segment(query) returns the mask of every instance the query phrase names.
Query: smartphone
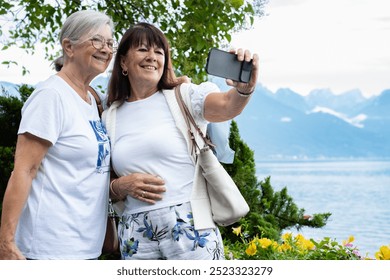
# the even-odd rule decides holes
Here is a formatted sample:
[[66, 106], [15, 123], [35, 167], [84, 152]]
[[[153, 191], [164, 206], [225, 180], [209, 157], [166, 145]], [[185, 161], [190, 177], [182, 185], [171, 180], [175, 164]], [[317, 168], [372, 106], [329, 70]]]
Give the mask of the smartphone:
[[252, 59], [250, 62], [242, 61], [237, 61], [237, 55], [232, 53], [227, 52], [216, 48], [212, 48], [209, 52], [206, 65], [206, 72], [210, 75], [221, 77], [226, 79], [230, 79], [234, 81], [247, 83], [250, 79], [252, 71]]

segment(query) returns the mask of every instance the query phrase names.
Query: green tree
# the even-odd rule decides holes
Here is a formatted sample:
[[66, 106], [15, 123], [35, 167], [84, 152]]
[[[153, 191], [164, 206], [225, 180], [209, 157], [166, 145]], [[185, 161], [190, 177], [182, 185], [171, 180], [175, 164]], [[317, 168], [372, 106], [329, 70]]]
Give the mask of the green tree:
[[[38, 42], [44, 45], [47, 58], [51, 61], [58, 55], [60, 46], [57, 41], [59, 31], [66, 17], [77, 10], [86, 9], [93, 9], [103, 11], [112, 17], [116, 27], [115, 36], [118, 40], [130, 25], [140, 21], [148, 21], [158, 26], [166, 35], [171, 43], [173, 60], [177, 73], [182, 73], [199, 82], [206, 79], [206, 73], [204, 68], [208, 51], [212, 47], [219, 47], [231, 41], [231, 36], [234, 32], [251, 27], [255, 18], [263, 16], [263, 7], [267, 0], [255, 0], [251, 1], [243, 0], [142, 0], [126, 1], [121, 0], [59, 1], [30, 0], [3, 0], [0, 9], [0, 16], [4, 15], [1, 19], [11, 21], [13, 24], [9, 31], [9, 38], [4, 43], [3, 49], [16, 45], [33, 54]], [[8, 59], [2, 63], [10, 65], [17, 63]], [[0, 24], [0, 36], [3, 28]], [[23, 69], [26, 74], [29, 69]]]
[[34, 88], [27, 85], [23, 85], [19, 87], [20, 97], [11, 96], [6, 92], [4, 88], [1, 88], [0, 101], [0, 127], [2, 127], [2, 134], [0, 140], [0, 202], [2, 202], [6, 186], [10, 175], [13, 168], [14, 154], [19, 126], [21, 118], [21, 109], [24, 103], [32, 92]]
[[276, 193], [271, 185], [270, 176], [261, 181], [258, 181], [253, 151], [246, 145], [240, 137], [239, 130], [236, 122], [232, 120], [229, 140], [229, 144], [235, 152], [235, 156], [233, 164], [224, 166], [235, 182], [248, 203], [251, 212], [238, 223], [229, 227], [221, 228], [221, 232], [225, 241], [233, 243], [239, 241], [239, 237], [233, 233], [232, 228], [241, 225], [244, 227], [247, 237], [252, 238], [257, 235], [275, 240], [279, 240], [283, 230], [294, 228], [299, 229], [304, 226], [316, 228], [323, 227], [326, 223], [331, 214], [327, 213], [307, 215], [304, 209], [298, 207], [287, 193], [287, 187]]

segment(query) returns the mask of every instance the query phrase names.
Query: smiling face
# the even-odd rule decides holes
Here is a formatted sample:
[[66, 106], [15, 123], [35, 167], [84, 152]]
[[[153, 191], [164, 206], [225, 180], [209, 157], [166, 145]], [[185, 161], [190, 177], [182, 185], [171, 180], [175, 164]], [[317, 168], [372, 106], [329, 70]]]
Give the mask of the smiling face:
[[171, 88], [177, 85], [170, 56], [170, 46], [167, 39], [161, 30], [151, 24], [145, 22], [141, 22], [129, 28], [123, 35], [118, 46], [113, 67], [110, 81], [108, 91], [107, 103], [110, 104], [114, 101], [118, 100], [123, 101], [132, 101], [146, 98], [160, 90]]
[[128, 72], [129, 79], [132, 86], [136, 86], [138, 84], [148, 84], [156, 88], [163, 74], [165, 61], [165, 53], [163, 49], [156, 46], [148, 46], [146, 42], [142, 42], [138, 47], [133, 47], [129, 49], [126, 55], [121, 58], [121, 65], [122, 69]]
[[72, 62], [76, 64], [79, 69], [82, 69], [81, 73], [84, 75], [90, 75], [95, 76], [99, 74], [104, 72], [107, 68], [112, 58], [112, 50], [105, 44], [103, 48], [99, 50], [95, 48], [92, 43], [91, 39], [98, 35], [102, 38], [104, 38], [105, 42], [112, 40], [112, 33], [110, 28], [107, 24], [97, 32], [84, 38], [79, 41], [83, 42], [75, 45], [74, 46], [74, 50], [72, 56]]

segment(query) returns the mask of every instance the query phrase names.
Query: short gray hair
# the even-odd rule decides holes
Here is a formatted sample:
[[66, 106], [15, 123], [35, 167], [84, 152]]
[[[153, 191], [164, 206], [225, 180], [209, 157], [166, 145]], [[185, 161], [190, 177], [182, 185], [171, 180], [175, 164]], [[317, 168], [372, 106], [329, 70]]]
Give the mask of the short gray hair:
[[[59, 37], [60, 44], [62, 44], [63, 39], [68, 38], [72, 42], [77, 42], [82, 36], [87, 35], [97, 30], [107, 24], [111, 29], [112, 32], [114, 32], [114, 25], [112, 19], [107, 15], [101, 12], [92, 10], [80, 10], [70, 15], [66, 20], [60, 32]], [[56, 70], [59, 72], [63, 65], [63, 55], [53, 61]]]

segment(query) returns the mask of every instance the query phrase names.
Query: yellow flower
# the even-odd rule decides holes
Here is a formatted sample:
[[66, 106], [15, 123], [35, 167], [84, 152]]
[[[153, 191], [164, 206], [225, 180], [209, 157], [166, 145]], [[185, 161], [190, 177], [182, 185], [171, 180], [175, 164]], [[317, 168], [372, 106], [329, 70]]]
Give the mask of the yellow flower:
[[313, 242], [309, 240], [305, 240], [305, 246], [307, 250], [314, 250], [315, 248], [315, 246]]
[[310, 240], [306, 239], [303, 235], [299, 234], [296, 237], [296, 242], [298, 247], [303, 250], [311, 250], [316, 246]]
[[255, 243], [256, 242], [251, 242], [245, 251], [247, 255], [251, 256], [255, 255], [257, 251], [257, 247]]
[[284, 243], [277, 248], [279, 252], [284, 252], [292, 249], [291, 245], [286, 243]]
[[291, 240], [292, 238], [292, 233], [290, 232], [291, 233], [286, 233], [282, 235], [282, 240], [287, 241], [287, 240]]
[[233, 233], [238, 236], [241, 234], [241, 226], [235, 228], [231, 228], [233, 229]]
[[378, 260], [390, 260], [390, 245], [388, 246], [382, 246], [380, 247], [380, 251], [376, 252], [375, 254], [375, 258]]
[[344, 247], [345, 246], [351, 244], [354, 240], [354, 236], [350, 235], [352, 236], [349, 236], [348, 240], [344, 240], [342, 243]]
[[314, 242], [313, 244], [310, 240], [304, 239], [297, 242], [298, 247], [302, 249], [303, 250], [313, 250], [315, 247]]
[[236, 228], [233, 227], [232, 229], [234, 234], [236, 234], [238, 237], [241, 233], [241, 226], [240, 226]]
[[273, 244], [273, 241], [267, 238], [262, 238], [258, 240], [260, 246], [265, 249], [269, 247], [269, 246]]
[[305, 240], [305, 238], [302, 234], [298, 234], [295, 238], [298, 242], [301, 242]]

